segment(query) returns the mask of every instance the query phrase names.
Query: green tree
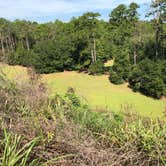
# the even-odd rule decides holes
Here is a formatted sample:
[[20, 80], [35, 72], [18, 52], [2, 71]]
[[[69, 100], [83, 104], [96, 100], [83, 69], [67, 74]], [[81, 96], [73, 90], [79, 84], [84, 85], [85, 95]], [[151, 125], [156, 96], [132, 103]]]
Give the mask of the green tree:
[[151, 7], [151, 11], [146, 15], [148, 16], [152, 16], [155, 18], [152, 21], [154, 29], [155, 29], [155, 53], [157, 59], [160, 53], [161, 45], [161, 37], [163, 33], [163, 24], [166, 20], [166, 1], [164, 0], [154, 0], [156, 1], [152, 1]]
[[134, 68], [129, 78], [129, 82], [131, 89], [132, 87], [134, 91], [139, 91], [146, 95], [151, 96], [155, 98], [159, 98], [165, 95], [165, 90], [166, 84], [164, 83], [163, 74], [164, 70], [163, 69], [160, 61], [156, 63], [151, 60], [145, 59], [138, 64], [138, 66], [134, 67]]

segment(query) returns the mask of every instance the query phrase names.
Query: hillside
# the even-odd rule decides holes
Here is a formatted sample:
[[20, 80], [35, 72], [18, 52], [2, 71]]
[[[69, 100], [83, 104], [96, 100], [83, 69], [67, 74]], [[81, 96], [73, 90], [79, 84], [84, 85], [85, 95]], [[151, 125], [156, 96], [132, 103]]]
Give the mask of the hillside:
[[99, 0], [71, 1], [67, 0], [27, 1], [17, 1], [7, 0], [0, 7], [0, 48], [0, 166], [166, 166], [166, 0], [152, 0], [147, 2], [138, 0], [132, 2], [128, 0], [120, 1]]
[[[128, 88], [127, 84], [117, 85], [111, 84], [108, 79], [108, 76], [104, 75], [100, 76], [93, 76], [82, 73], [72, 72], [60, 72], [62, 73], [57, 73], [41, 75], [44, 82], [46, 82], [51, 90], [51, 94], [60, 93], [58, 94], [63, 94], [67, 91], [68, 87], [72, 87], [76, 90], [76, 94], [80, 96], [83, 101], [87, 102], [90, 107], [99, 111], [107, 109], [111, 111], [122, 111], [129, 108], [135, 112], [139, 113], [140, 115], [152, 117], [154, 118], [163, 116], [164, 110], [166, 105], [165, 100], [156, 100], [152, 98], [143, 95], [139, 93], [135, 93], [129, 88]], [[3, 70], [10, 78], [26, 80], [26, 68], [19, 66], [10, 66], [0, 64]]]

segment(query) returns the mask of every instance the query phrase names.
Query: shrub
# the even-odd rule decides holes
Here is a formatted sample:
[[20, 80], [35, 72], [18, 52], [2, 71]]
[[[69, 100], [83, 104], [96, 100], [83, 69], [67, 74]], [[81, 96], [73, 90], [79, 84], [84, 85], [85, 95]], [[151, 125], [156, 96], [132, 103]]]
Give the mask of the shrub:
[[165, 95], [166, 88], [165, 79], [164, 75], [165, 69], [160, 61], [155, 63], [156, 62], [154, 62], [150, 60], [146, 59], [142, 61], [132, 70], [132, 71], [129, 77], [129, 83], [131, 88], [135, 91], [139, 91], [144, 94], [148, 96], [151, 96], [155, 98], [160, 98], [164, 95]]
[[89, 66], [89, 70], [90, 74], [94, 74], [92, 75], [98, 74], [102, 74], [104, 71], [104, 63], [101, 62], [101, 61], [97, 61], [99, 62], [96, 62], [92, 64]]
[[[69, 46], [64, 44], [65, 43], [60, 43], [57, 41], [43, 41], [38, 43], [37, 43], [34, 48], [34, 53], [35, 51], [36, 55], [34, 58], [34, 66], [37, 72], [42, 73], [50, 73], [58, 71], [63, 71], [69, 69], [70, 71], [73, 67], [73, 65], [74, 61], [73, 61], [71, 53], [67, 51], [67, 50]], [[63, 42], [62, 40], [61, 42]]]
[[76, 95], [74, 89], [70, 87], [69, 89], [68, 87], [68, 90], [65, 96], [66, 97], [69, 99], [72, 105], [72, 106], [76, 107], [80, 107], [81, 106], [81, 102], [77, 96]]
[[121, 84], [125, 81], [122, 79], [122, 77], [112, 70], [110, 70], [109, 75], [109, 80], [113, 83], [119, 85], [117, 84]]
[[164, 95], [165, 87], [165, 86], [162, 79], [157, 77], [144, 76], [142, 79], [142, 82], [140, 87], [140, 91], [145, 94], [145, 95], [155, 97], [153, 98], [158, 98], [158, 99], [162, 97]]
[[141, 82], [142, 72], [138, 67], [134, 67], [132, 71], [130, 76], [129, 77], [129, 82], [130, 88], [134, 89], [132, 90], [136, 92], [136, 91], [140, 91]]
[[23, 48], [18, 48], [16, 51], [16, 52], [9, 54], [8, 59], [8, 63], [12, 65], [21, 65], [26, 66], [30, 67], [28, 66], [33, 66], [35, 62], [35, 57], [36, 55], [33, 50], [29, 50], [29, 51]]
[[123, 48], [119, 50], [118, 53], [115, 58], [114, 64], [112, 68], [114, 72], [116, 72], [123, 80], [127, 81], [131, 70], [131, 65], [130, 63], [129, 54], [128, 50], [127, 50]]

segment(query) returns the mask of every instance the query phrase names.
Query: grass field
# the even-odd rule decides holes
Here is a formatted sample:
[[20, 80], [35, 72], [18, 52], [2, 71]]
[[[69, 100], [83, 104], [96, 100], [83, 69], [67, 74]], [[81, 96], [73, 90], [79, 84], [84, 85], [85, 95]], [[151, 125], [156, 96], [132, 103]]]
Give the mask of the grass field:
[[[166, 100], [155, 100], [149, 97], [144, 96], [139, 93], [135, 93], [129, 88], [128, 88], [126, 84], [120, 85], [114, 85], [110, 83], [106, 75], [100, 76], [91, 76], [83, 73], [71, 72], [64, 72], [62, 73], [56, 73], [52, 74], [42, 75], [42, 79], [46, 82], [51, 89], [52, 94], [58, 93], [63, 95], [69, 87], [73, 87], [78, 95], [85, 101], [87, 101], [92, 108], [101, 110], [106, 108], [113, 111], [119, 111], [127, 107], [131, 107], [132, 110], [135, 111], [144, 116], [157, 117], [161, 117], [164, 115], [163, 113], [166, 106]], [[26, 68], [20, 67], [18, 66], [14, 67], [3, 65], [1, 65], [4, 72], [10, 77], [14, 77], [17, 79], [25, 79]]]

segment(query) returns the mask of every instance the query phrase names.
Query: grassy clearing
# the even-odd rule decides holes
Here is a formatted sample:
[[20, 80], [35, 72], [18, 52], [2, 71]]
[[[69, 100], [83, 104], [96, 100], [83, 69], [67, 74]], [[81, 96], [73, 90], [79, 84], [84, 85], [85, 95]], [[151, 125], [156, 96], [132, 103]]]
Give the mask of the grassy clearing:
[[142, 94], [132, 92], [132, 90], [128, 88], [126, 84], [122, 85], [114, 85], [110, 83], [107, 77], [108, 76], [90, 76], [82, 73], [70, 72], [64, 72], [62, 73], [58, 73], [46, 75], [43, 76], [43, 79], [47, 81], [49, 86], [52, 88], [53, 92], [58, 92], [63, 94], [67, 89], [69, 86], [73, 87], [76, 91], [77, 94], [88, 101], [89, 105], [93, 108], [101, 109], [105, 109], [106, 108], [113, 111], [119, 111], [126, 108], [127, 107], [132, 107], [133, 111], [135, 111], [139, 113], [144, 116], [156, 117], [160, 117], [163, 116], [164, 108], [166, 104], [165, 101], [154, 100], [154, 99], [141, 95]]
[[[130, 89], [128, 88], [126, 84], [122, 85], [114, 85], [110, 83], [106, 75], [100, 76], [90, 76], [86, 74], [82, 73], [70, 72], [64, 72], [62, 73], [58, 73], [43, 75], [43, 80], [46, 81], [51, 89], [52, 94], [57, 93], [64, 94], [69, 87], [73, 87], [78, 95], [82, 98], [87, 101], [90, 106], [94, 109], [108, 109], [112, 111], [119, 111], [127, 108], [125, 107], [132, 107], [132, 110], [138, 112], [140, 115], [152, 117], [162, 117], [166, 104], [165, 100], [155, 100], [149, 97], [144, 96], [139, 93], [135, 93]], [[13, 77], [25, 79], [26, 68], [23, 68], [18, 66], [14, 67], [5, 66], [2, 68], [9, 77]]]

